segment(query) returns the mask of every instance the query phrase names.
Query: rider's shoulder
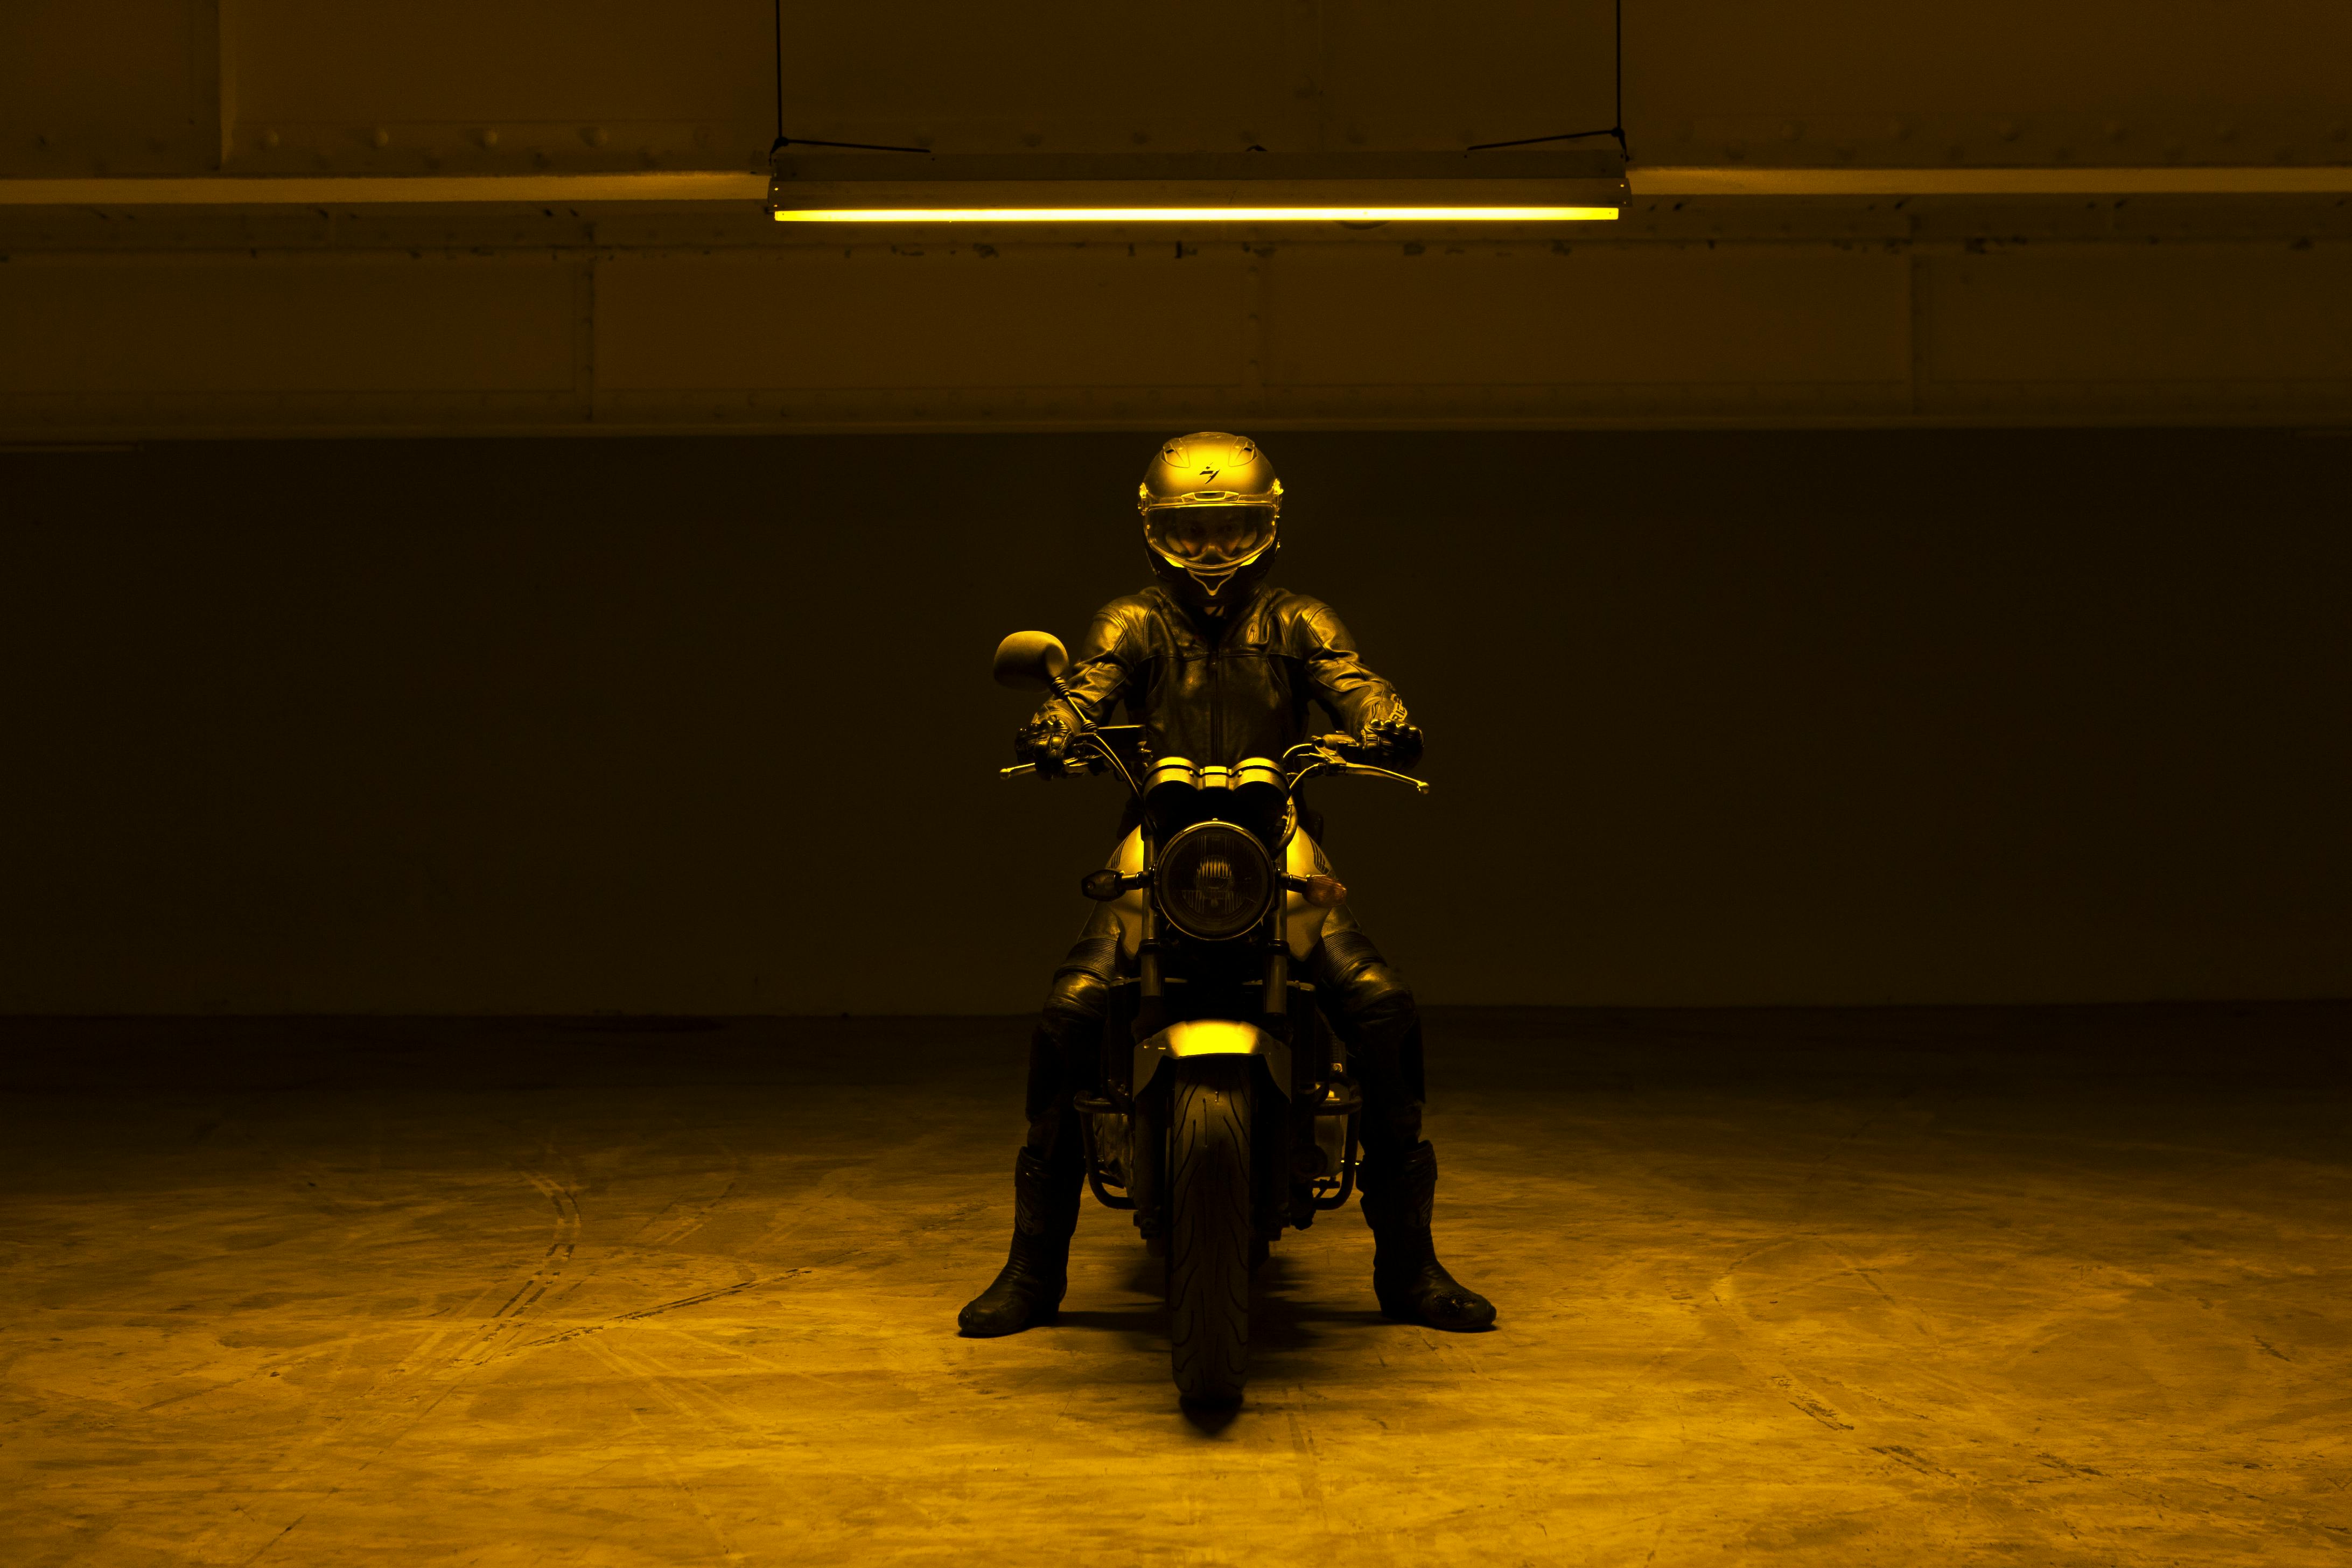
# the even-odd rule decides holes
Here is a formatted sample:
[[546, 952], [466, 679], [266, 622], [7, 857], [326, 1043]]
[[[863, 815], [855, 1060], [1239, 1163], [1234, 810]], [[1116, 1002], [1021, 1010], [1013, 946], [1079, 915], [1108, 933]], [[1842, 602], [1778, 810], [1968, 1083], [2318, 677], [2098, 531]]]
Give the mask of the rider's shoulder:
[[1288, 589], [1270, 586], [1265, 589], [1265, 608], [1268, 614], [1283, 619], [1297, 619], [1332, 616], [1333, 613], [1326, 603], [1313, 596]]
[[1151, 618], [1159, 612], [1151, 588], [1147, 588], [1115, 597], [1101, 606], [1097, 613], [1096, 619], [1126, 624], [1139, 623]]
[[1286, 641], [1303, 637], [1308, 640], [1326, 640], [1341, 630], [1340, 619], [1327, 603], [1312, 596], [1285, 589], [1268, 589], [1264, 613]]
[[1156, 603], [1151, 588], [1115, 597], [1100, 607], [1094, 616], [1095, 636], [1099, 640], [1111, 643], [1148, 637], [1161, 617], [1160, 606]]

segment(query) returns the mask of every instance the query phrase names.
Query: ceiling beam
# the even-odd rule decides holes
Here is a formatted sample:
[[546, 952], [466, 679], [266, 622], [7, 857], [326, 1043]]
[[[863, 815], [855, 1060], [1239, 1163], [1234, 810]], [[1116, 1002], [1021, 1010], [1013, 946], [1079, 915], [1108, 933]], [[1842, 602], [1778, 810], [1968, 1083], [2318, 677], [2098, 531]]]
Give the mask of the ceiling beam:
[[642, 202], [665, 203], [736, 201], [763, 205], [771, 182], [766, 173], [691, 172], [678, 173], [422, 176], [258, 176], [79, 178], [0, 180], [0, 206], [293, 206], [362, 205], [452, 205]]
[[[735, 172], [417, 176], [230, 176], [0, 179], [0, 206], [276, 206], [280, 205], [764, 202], [768, 193], [767, 174]], [[1865, 169], [1635, 166], [1627, 171], [1633, 195], [1783, 198], [1894, 196], [2254, 195], [2352, 194], [2352, 166], [2263, 166]]]
[[1627, 174], [1635, 196], [1873, 197], [1877, 196], [2270, 195], [2352, 194], [2352, 166], [1956, 167], [1936, 168], [1790, 168], [1663, 166], [1634, 165]]

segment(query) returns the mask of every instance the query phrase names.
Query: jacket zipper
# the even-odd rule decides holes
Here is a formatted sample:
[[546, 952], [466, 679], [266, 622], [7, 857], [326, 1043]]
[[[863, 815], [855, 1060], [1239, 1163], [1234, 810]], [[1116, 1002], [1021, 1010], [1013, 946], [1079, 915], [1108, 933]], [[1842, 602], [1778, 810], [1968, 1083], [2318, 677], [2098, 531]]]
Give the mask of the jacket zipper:
[[1223, 733], [1222, 665], [1220, 646], [1211, 645], [1208, 651], [1211, 680], [1211, 761], [1223, 763], [1225, 760]]

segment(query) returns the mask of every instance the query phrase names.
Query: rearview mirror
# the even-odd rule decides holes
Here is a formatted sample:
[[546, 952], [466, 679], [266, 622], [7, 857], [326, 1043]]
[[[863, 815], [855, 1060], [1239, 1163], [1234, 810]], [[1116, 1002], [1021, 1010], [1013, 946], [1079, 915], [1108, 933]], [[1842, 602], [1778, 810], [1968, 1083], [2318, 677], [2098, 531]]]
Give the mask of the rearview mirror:
[[1068, 665], [1068, 655], [1063, 643], [1051, 634], [1036, 631], [1020, 631], [1006, 637], [998, 646], [993, 659], [993, 678], [998, 684], [1018, 689], [1053, 689]]

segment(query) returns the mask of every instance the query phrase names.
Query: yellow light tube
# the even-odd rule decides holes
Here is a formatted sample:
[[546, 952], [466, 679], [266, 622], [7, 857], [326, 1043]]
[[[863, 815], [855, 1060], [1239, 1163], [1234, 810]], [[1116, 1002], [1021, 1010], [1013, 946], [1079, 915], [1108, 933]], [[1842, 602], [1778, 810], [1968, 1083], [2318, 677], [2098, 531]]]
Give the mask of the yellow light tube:
[[782, 209], [772, 213], [776, 221], [842, 223], [910, 222], [923, 223], [1004, 222], [1255, 222], [1325, 221], [1347, 223], [1401, 221], [1606, 221], [1619, 218], [1618, 208], [1601, 206], [1417, 206], [1413, 207], [1302, 207], [990, 208], [884, 208]]

